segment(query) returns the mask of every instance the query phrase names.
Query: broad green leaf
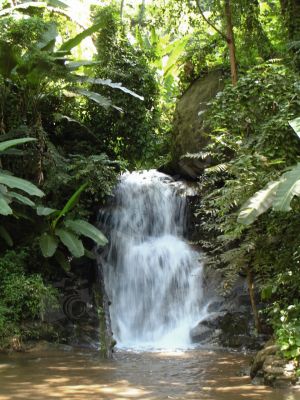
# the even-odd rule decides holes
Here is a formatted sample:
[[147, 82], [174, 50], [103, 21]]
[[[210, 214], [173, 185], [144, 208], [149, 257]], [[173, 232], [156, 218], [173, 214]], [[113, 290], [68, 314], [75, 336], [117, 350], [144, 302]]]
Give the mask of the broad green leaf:
[[13, 212], [10, 206], [9, 207], [9, 202], [5, 196], [3, 196], [0, 192], [0, 214], [5, 216], [14, 214], [13, 213]]
[[159, 42], [159, 38], [160, 39], [158, 35], [154, 26], [151, 26], [150, 30], [151, 46], [156, 47], [156, 46]]
[[0, 237], [2, 237], [10, 248], [11, 247], [13, 246], [13, 241], [8, 231], [2, 226], [0, 226]]
[[59, 263], [63, 270], [67, 271], [66, 272], [70, 271], [71, 267], [71, 265], [67, 258], [65, 256], [62, 251], [58, 250], [57, 250], [54, 256], [57, 262]]
[[300, 163], [298, 163], [293, 169], [283, 174], [275, 197], [273, 202], [273, 206], [274, 210], [279, 211], [291, 211], [291, 206], [290, 204], [294, 196], [300, 196]]
[[39, 242], [40, 246], [43, 256], [46, 258], [52, 257], [56, 251], [56, 250], [58, 246], [58, 241], [56, 237], [52, 235], [45, 233], [40, 237]]
[[8, 188], [4, 185], [0, 184], [0, 194], [1, 194], [5, 196], [8, 194]]
[[55, 234], [59, 237], [62, 242], [68, 249], [73, 256], [77, 258], [82, 257], [84, 254], [84, 248], [81, 240], [72, 232], [65, 229], [59, 228], [55, 229]]
[[16, 188], [25, 192], [32, 196], [43, 197], [45, 194], [38, 188], [35, 185], [28, 181], [23, 179], [12, 176], [2, 172], [0, 172], [0, 184], [4, 184], [10, 188]]
[[181, 39], [177, 40], [170, 45], [173, 47], [169, 47], [170, 51], [169, 57], [166, 65], [164, 68], [164, 74], [165, 76], [172, 72], [172, 71], [176, 65], [176, 64], [183, 53], [186, 45], [190, 38], [190, 36], [188, 36]]
[[69, 229], [70, 229], [80, 235], [84, 235], [84, 236], [88, 237], [97, 243], [98, 245], [103, 246], [107, 244], [108, 242], [107, 238], [104, 235], [100, 230], [91, 224], [84, 220], [68, 220], [63, 224]]
[[51, 49], [54, 47], [56, 40], [56, 38], [58, 34], [57, 30], [57, 26], [55, 23], [51, 23], [48, 27], [48, 28], [42, 35], [39, 42], [35, 45], [38, 49], [46, 51]]
[[16, 139], [8, 140], [4, 142], [0, 142], [0, 152], [2, 152], [6, 150], [11, 147], [13, 147], [17, 145], [26, 143], [34, 141], [36, 141], [36, 139], [34, 138], [18, 138], [20, 139]]
[[71, 197], [67, 202], [64, 207], [60, 212], [58, 215], [58, 217], [53, 221], [52, 226], [54, 230], [59, 220], [63, 217], [70, 211], [73, 209], [77, 202], [81, 193], [84, 191], [88, 184], [89, 183], [82, 184], [79, 188]]
[[101, 95], [98, 93], [82, 89], [76, 89], [78, 88], [72, 90], [75, 92], [86, 97], [95, 102], [106, 109], [107, 109], [110, 107], [112, 107], [116, 109], [121, 112], [123, 111], [122, 109], [112, 104], [111, 100], [106, 97]]
[[103, 25], [102, 21], [101, 23], [97, 23], [86, 29], [74, 37], [63, 43], [59, 50], [62, 51], [70, 51], [75, 47], [79, 45], [84, 39], [91, 35], [95, 32], [99, 30], [99, 28]]
[[28, 2], [14, 6], [15, 7], [6, 8], [0, 11], [0, 17], [11, 13], [16, 10], [25, 10], [31, 7], [39, 8], [43, 8], [47, 7], [47, 3], [45, 2], [40, 2], [28, 1]]
[[263, 189], [255, 193], [241, 208], [238, 218], [238, 222], [245, 225], [249, 225], [255, 221], [257, 217], [266, 211], [271, 207], [280, 183], [280, 181], [274, 181], [276, 182], [271, 182]]
[[47, 8], [47, 6], [59, 8], [64, 9], [68, 9], [69, 5], [66, 3], [62, 1], [58, 0], [48, 0], [44, 2], [34, 1], [27, 1], [22, 3], [24, 4], [19, 4], [15, 6], [8, 8], [4, 8], [4, 9], [0, 11], [0, 17], [11, 13], [16, 10], [26, 10], [29, 8]]
[[290, 125], [298, 136], [300, 137], [300, 117], [297, 118], [290, 121], [289, 122]]
[[67, 62], [65, 65], [68, 70], [73, 71], [77, 70], [79, 68], [84, 66], [85, 67], [89, 67], [97, 65], [101, 62], [97, 61], [92, 61], [86, 60], [83, 60], [79, 61], [75, 61]]
[[109, 79], [93, 78], [77, 76], [77, 80], [81, 82], [87, 82], [93, 84], [97, 84], [111, 87], [111, 88], [120, 90], [137, 98], [144, 101], [144, 97], [139, 95], [133, 91], [123, 86], [122, 87], [122, 83], [115, 83], [113, 82]]
[[60, 0], [47, 0], [47, 4], [52, 7], [57, 7], [63, 9], [68, 9], [70, 7], [69, 4], [64, 2]]
[[37, 210], [37, 215], [40, 216], [48, 216], [58, 211], [58, 210], [46, 207], [40, 206], [38, 206], [36, 210]]
[[85, 248], [85, 256], [90, 259], [92, 260], [96, 260], [96, 254], [95, 256], [94, 252], [90, 251]]
[[33, 207], [35, 206], [35, 203], [27, 197], [15, 192], [11, 191], [10, 190], [9, 194], [12, 198], [16, 199], [18, 202], [28, 206]]

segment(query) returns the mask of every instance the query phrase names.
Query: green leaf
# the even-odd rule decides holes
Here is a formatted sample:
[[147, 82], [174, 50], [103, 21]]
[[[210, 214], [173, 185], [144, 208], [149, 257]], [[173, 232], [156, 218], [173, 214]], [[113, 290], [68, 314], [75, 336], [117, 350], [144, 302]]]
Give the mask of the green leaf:
[[57, 7], [63, 9], [68, 9], [69, 7], [70, 6], [66, 3], [60, 0], [47, 0], [47, 4], [52, 7]]
[[260, 215], [266, 211], [271, 207], [277, 191], [280, 181], [274, 181], [276, 182], [271, 182], [263, 189], [255, 193], [241, 208], [240, 212], [238, 216], [238, 222], [245, 225], [249, 225], [253, 223], [257, 218]]
[[13, 246], [13, 241], [8, 231], [2, 226], [0, 226], [0, 237], [2, 237], [10, 248], [11, 247]]
[[90, 238], [91, 239], [99, 245], [102, 246], [106, 245], [108, 242], [107, 238], [104, 235], [100, 230], [91, 224], [84, 220], [68, 220], [63, 224], [69, 229], [70, 229], [80, 235], [83, 235]]
[[290, 121], [289, 122], [290, 125], [298, 136], [300, 137], [300, 117], [297, 118]]
[[58, 217], [53, 221], [52, 226], [54, 230], [59, 220], [63, 217], [70, 211], [73, 209], [77, 202], [81, 193], [84, 191], [88, 184], [89, 183], [82, 184], [79, 188], [71, 197], [67, 202], [64, 207], [60, 212], [58, 215]]
[[6, 8], [0, 11], [0, 17], [4, 15], [5, 15], [9, 14], [15, 10], [25, 10], [31, 7], [38, 8], [44, 8], [48, 5], [44, 2], [39, 2], [29, 1], [23, 4], [20, 4], [10, 8]]
[[0, 193], [0, 214], [5, 216], [14, 214], [13, 213], [13, 212], [6, 197], [4, 196]]
[[96, 256], [93, 252], [86, 249], [85, 250], [85, 256], [90, 259], [92, 260], [96, 260]]
[[51, 23], [48, 27], [48, 28], [42, 35], [39, 42], [36, 45], [37, 48], [41, 50], [47, 51], [48, 50], [53, 49], [56, 41], [56, 38], [58, 34], [57, 30], [57, 26], [55, 23]]
[[166, 76], [171, 73], [175, 69], [177, 69], [176, 65], [179, 59], [183, 53], [185, 49], [185, 47], [190, 38], [190, 36], [186, 36], [173, 42], [167, 49], [167, 51], [170, 51], [169, 57], [166, 65], [164, 68], [164, 75]]
[[48, 216], [58, 211], [58, 210], [46, 207], [40, 206], [38, 206], [36, 210], [37, 211], [37, 215], [40, 216]]
[[17, 145], [26, 143], [34, 141], [36, 141], [36, 139], [34, 138], [18, 138], [20, 139], [16, 139], [8, 140], [4, 142], [0, 142], [0, 152], [2, 152], [6, 150], [11, 147], [13, 147]]
[[98, 93], [82, 89], [76, 89], [78, 88], [72, 90], [75, 90], [73, 91], [84, 96], [95, 102], [106, 109], [107, 109], [110, 107], [112, 107], [116, 109], [121, 112], [123, 111], [122, 109], [118, 107], [113, 105], [110, 99], [101, 95]]
[[92, 61], [86, 60], [83, 60], [79, 61], [68, 62], [65, 64], [66, 68], [70, 71], [74, 71], [81, 67], [89, 67], [97, 65], [101, 62], [97, 61]]
[[133, 91], [123, 86], [122, 87], [122, 83], [115, 83], [113, 82], [109, 79], [93, 78], [77, 76], [77, 81], [83, 82], [87, 82], [93, 84], [97, 84], [111, 87], [111, 88], [120, 90], [137, 98], [143, 101], [144, 97], [139, 95]]
[[55, 237], [55, 236], [45, 233], [40, 237], [39, 242], [40, 246], [43, 256], [46, 258], [52, 257], [56, 251], [56, 250], [58, 246], [58, 241]]
[[63, 270], [67, 271], [66, 272], [70, 271], [71, 267], [71, 265], [67, 258], [65, 256], [62, 251], [58, 250], [57, 250], [54, 256], [57, 262], [59, 263]]
[[55, 234], [59, 237], [63, 244], [67, 247], [70, 252], [74, 257], [79, 258], [83, 256], [84, 254], [84, 248], [81, 240], [74, 233], [62, 228], [58, 228], [55, 230]]
[[3, 172], [0, 172], [0, 184], [4, 184], [10, 188], [16, 188], [25, 192], [32, 196], [43, 197], [45, 194], [38, 188], [35, 185], [28, 181], [23, 179], [12, 176]]
[[277, 191], [274, 199], [273, 206], [274, 210], [279, 211], [290, 211], [291, 209], [290, 204], [294, 196], [300, 196], [300, 163], [298, 163], [293, 169], [283, 174]]
[[101, 23], [97, 23], [86, 29], [74, 37], [63, 43], [59, 50], [60, 51], [70, 51], [75, 47], [79, 45], [84, 39], [91, 35], [98, 30], [103, 25], [102, 21]]
[[28, 206], [33, 207], [35, 206], [35, 203], [27, 197], [24, 196], [18, 193], [11, 191], [10, 190], [9, 195], [13, 198], [15, 198], [18, 202]]

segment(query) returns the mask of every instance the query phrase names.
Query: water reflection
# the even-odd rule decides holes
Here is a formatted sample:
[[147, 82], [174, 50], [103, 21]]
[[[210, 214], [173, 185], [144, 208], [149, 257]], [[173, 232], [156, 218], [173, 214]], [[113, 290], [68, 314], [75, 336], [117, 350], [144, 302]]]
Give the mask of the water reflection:
[[100, 399], [121, 400], [127, 399], [160, 400], [164, 399], [231, 400], [251, 399], [256, 400], [300, 400], [300, 390], [296, 388], [289, 390], [275, 390], [268, 387], [251, 385], [248, 376], [243, 375], [242, 371], [248, 367], [249, 360], [247, 356], [222, 352], [198, 350], [183, 352], [170, 352], [148, 353], [118, 352], [114, 361], [102, 361], [96, 353], [86, 352], [56, 352], [17, 354], [0, 357], [0, 400], [25, 399], [36, 400], [59, 399]]

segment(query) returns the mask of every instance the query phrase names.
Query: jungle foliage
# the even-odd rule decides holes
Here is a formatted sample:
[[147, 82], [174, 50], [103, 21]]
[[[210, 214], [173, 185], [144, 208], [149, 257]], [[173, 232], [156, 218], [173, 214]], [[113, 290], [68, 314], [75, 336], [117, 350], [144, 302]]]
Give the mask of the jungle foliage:
[[[105, 245], [106, 239], [94, 225], [98, 209], [112, 193], [118, 174], [126, 168], [158, 167], [168, 161], [171, 141], [172, 117], [178, 96], [195, 80], [214, 69], [221, 69], [228, 79], [225, 88], [210, 105], [203, 119], [211, 141], [202, 152], [188, 156], [202, 158], [209, 156], [214, 162], [199, 178], [199, 185], [203, 195], [197, 213], [201, 244], [209, 256], [209, 264], [222, 268], [226, 277], [223, 292], [228, 293], [238, 275], [250, 275], [265, 306], [258, 319], [271, 325], [284, 354], [299, 361], [300, 349], [299, 264], [300, 260], [299, 223], [299, 171], [300, 141], [299, 136], [300, 100], [300, 9], [298, 0], [223, 0], [166, 0], [153, 3], [115, 0], [88, 9], [91, 2], [77, 0], [78, 12], [76, 16], [69, 2], [50, 0], [44, 2], [0, 1], [0, 237], [0, 285], [2, 296], [0, 302], [0, 337], [3, 344], [7, 337], [26, 337], [23, 320], [41, 321], [47, 303], [55, 304], [57, 293], [49, 285], [56, 275], [68, 274], [77, 258], [91, 257], [94, 244]], [[238, 81], [231, 85], [232, 50], [235, 54]], [[229, 20], [232, 28], [228, 37]]]
[[[300, 352], [299, 297], [299, 244], [298, 235], [299, 203], [299, 164], [300, 146], [298, 126], [300, 95], [298, 56], [290, 46], [289, 33], [283, 34], [287, 22], [283, 13], [282, 26], [282, 36], [286, 41], [286, 50], [274, 38], [269, 42], [280, 57], [267, 60], [245, 70], [245, 64], [240, 66], [240, 76], [236, 86], [228, 85], [210, 105], [205, 118], [205, 122], [210, 133], [210, 142], [203, 152], [193, 155], [193, 157], [204, 158], [210, 155], [214, 162], [200, 178], [200, 188], [204, 196], [198, 208], [199, 228], [203, 235], [202, 246], [210, 254], [209, 261], [212, 265], [222, 268], [226, 276], [222, 293], [228, 293], [239, 275], [250, 276], [265, 306], [259, 311], [257, 329], [263, 331], [266, 324], [273, 327], [275, 335], [284, 355], [299, 361]], [[241, 62], [246, 62], [241, 52]]]

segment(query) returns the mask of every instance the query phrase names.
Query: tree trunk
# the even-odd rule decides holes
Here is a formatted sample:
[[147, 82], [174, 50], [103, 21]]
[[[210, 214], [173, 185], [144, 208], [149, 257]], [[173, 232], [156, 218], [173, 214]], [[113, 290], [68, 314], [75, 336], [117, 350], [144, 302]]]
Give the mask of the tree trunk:
[[238, 78], [237, 70], [236, 55], [235, 44], [233, 28], [232, 22], [231, 1], [229, 0], [225, 0], [225, 12], [226, 20], [227, 40], [229, 51], [230, 64], [231, 70], [231, 74], [232, 84], [236, 86]]
[[231, 0], [225, 0], [225, 6], [226, 28], [226, 34], [224, 33], [206, 17], [201, 7], [200, 0], [196, 0], [196, 3], [202, 17], [215, 31], [221, 35], [224, 40], [226, 40], [228, 46], [231, 70], [232, 85], [236, 85], [238, 78], [237, 68], [236, 55], [234, 35], [233, 28], [232, 19], [231, 4]]
[[261, 331], [261, 326], [258, 312], [255, 300], [254, 284], [253, 277], [250, 267], [248, 267], [247, 272], [247, 278], [249, 293], [254, 318], [255, 326], [257, 333], [260, 333]]
[[146, 0], [142, 0], [142, 3], [140, 5], [140, 9], [138, 19], [138, 25], [141, 26], [143, 22], [144, 17], [146, 8], [145, 1]]
[[124, 8], [125, 0], [122, 0], [121, 2], [120, 11], [120, 15], [122, 21], [123, 16], [123, 12]]

